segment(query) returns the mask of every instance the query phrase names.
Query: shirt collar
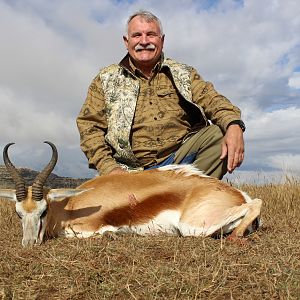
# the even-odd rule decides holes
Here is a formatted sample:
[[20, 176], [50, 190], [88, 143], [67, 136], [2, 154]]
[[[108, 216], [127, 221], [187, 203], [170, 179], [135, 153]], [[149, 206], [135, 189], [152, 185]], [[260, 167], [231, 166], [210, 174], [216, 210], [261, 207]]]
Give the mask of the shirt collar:
[[[134, 65], [128, 53], [127, 53], [125, 57], [123, 58], [119, 64], [121, 66], [134, 75], [139, 77], [144, 75], [142, 73], [135, 65]], [[153, 69], [152, 72], [153, 75], [151, 77], [156, 74], [160, 71], [163, 65], [164, 59], [164, 53], [162, 53], [160, 58]]]

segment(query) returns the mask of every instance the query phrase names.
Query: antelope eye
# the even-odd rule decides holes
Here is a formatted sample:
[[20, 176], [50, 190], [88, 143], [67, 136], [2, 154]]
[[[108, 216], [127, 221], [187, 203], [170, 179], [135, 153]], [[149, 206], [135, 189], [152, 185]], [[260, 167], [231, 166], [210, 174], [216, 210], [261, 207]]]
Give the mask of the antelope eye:
[[41, 215], [40, 218], [44, 218], [47, 214], [47, 209], [45, 209]]

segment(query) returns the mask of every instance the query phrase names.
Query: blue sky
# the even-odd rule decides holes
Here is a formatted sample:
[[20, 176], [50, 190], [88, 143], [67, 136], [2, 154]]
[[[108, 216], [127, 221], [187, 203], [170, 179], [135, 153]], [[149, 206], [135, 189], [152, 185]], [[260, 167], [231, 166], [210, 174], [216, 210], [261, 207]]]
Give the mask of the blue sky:
[[66, 176], [91, 176], [95, 174], [87, 168], [87, 162], [79, 147], [79, 139], [75, 119], [85, 98], [88, 86], [101, 67], [118, 62], [127, 53], [122, 40], [128, 15], [140, 9], [150, 9], [161, 18], [166, 37], [164, 51], [167, 56], [195, 67], [205, 80], [213, 82], [217, 90], [241, 108], [247, 127], [245, 135], [246, 147], [246, 157], [243, 166], [228, 178], [251, 178], [259, 172], [271, 178], [290, 172], [300, 175], [300, 117], [300, 8], [298, 0], [269, 0], [263, 8], [260, 0], [236, 1], [231, 0], [209, 1], [181, 0], [166, 1], [158, 0], [141, 1], [77, 0], [13, 0], [0, 0], [0, 35], [1, 39], [0, 56], [1, 69], [0, 76], [0, 104], [4, 112], [0, 120], [0, 148], [9, 142], [17, 142], [10, 150], [12, 158], [17, 165], [39, 170], [48, 159], [51, 151], [42, 142], [49, 139], [58, 146], [60, 157], [54, 173]]

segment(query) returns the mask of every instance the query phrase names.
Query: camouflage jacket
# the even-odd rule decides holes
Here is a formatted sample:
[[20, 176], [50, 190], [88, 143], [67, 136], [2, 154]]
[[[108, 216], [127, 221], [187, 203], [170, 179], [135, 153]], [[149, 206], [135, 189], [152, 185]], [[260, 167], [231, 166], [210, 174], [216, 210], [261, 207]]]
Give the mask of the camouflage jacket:
[[[107, 143], [111, 145], [116, 150], [115, 158], [119, 162], [132, 167], [140, 167], [140, 164], [132, 152], [129, 138], [137, 100], [139, 93], [139, 81], [134, 79], [133, 75], [129, 72], [124, 74], [124, 68], [120, 65], [113, 64], [101, 70], [99, 74], [105, 96], [106, 104], [106, 111], [108, 126], [106, 138]], [[192, 100], [191, 81], [191, 74], [192, 68], [187, 65], [176, 62], [171, 59], [167, 58], [162, 61], [161, 67], [167, 66], [171, 72], [176, 88], [184, 99], [194, 104]], [[206, 123], [207, 122], [206, 117], [201, 107], [200, 107], [195, 104]]]
[[[142, 165], [135, 156], [132, 150], [130, 142], [130, 137], [138, 96], [139, 98], [140, 86], [139, 80], [134, 74], [129, 63], [129, 57], [128, 55], [118, 64], [114, 64], [101, 69], [90, 85], [86, 100], [77, 119], [77, 124], [80, 134], [81, 144], [81, 148], [89, 160], [89, 166], [104, 174], [121, 164], [132, 169], [142, 167]], [[203, 80], [193, 67], [179, 63], [171, 59], [162, 57], [159, 67], [159, 71], [163, 68], [167, 68], [172, 76], [172, 80], [179, 94], [194, 107], [193, 113], [197, 112], [199, 122], [202, 126], [208, 123], [208, 119], [213, 123], [217, 125], [225, 132], [229, 122], [240, 118], [240, 110], [236, 107], [226, 98], [218, 93], [214, 88], [212, 84]]]

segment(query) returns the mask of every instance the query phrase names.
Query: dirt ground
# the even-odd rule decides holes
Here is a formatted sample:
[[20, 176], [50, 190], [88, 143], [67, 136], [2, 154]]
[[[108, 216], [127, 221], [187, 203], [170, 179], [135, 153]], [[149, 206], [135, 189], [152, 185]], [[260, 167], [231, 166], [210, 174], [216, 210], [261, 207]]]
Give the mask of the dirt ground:
[[49, 240], [40, 246], [25, 248], [21, 247], [21, 224], [14, 211], [14, 204], [0, 201], [0, 299], [54, 299], [261, 299], [300, 299], [300, 182], [289, 181], [284, 185], [243, 186], [243, 190], [256, 197], [263, 199], [263, 227], [257, 232], [248, 237], [246, 245], [234, 244], [224, 239], [171, 237], [162, 235], [143, 237], [134, 235], [112, 236], [84, 239], [72, 239], [60, 238]]

